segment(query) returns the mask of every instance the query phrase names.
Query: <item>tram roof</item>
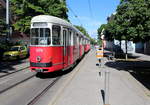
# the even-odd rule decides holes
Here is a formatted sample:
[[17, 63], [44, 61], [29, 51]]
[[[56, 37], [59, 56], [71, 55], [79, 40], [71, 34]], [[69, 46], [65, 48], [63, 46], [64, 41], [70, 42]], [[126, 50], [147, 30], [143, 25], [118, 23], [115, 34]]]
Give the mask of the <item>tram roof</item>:
[[86, 36], [82, 34], [84, 33], [82, 33], [70, 23], [64, 20], [57, 17], [52, 16], [48, 15], [39, 15], [34, 17], [33, 17], [31, 21], [31, 23], [36, 22], [45, 22], [58, 24], [70, 27], [75, 30], [81, 35], [85, 38]]

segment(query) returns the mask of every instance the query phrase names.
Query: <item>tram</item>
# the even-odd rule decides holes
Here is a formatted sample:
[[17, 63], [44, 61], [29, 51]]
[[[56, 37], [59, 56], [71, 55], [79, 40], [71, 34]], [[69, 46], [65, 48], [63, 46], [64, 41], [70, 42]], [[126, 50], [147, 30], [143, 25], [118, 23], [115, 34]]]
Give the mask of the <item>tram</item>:
[[30, 67], [31, 71], [47, 73], [45, 72], [52, 72], [60, 70], [64, 70], [69, 68], [72, 67], [75, 62], [79, 59], [81, 59], [84, 54], [90, 50], [90, 40], [77, 29], [71, 24], [68, 22], [64, 20], [57, 17], [46, 15], [40, 15], [33, 17], [31, 21], [30, 36]]

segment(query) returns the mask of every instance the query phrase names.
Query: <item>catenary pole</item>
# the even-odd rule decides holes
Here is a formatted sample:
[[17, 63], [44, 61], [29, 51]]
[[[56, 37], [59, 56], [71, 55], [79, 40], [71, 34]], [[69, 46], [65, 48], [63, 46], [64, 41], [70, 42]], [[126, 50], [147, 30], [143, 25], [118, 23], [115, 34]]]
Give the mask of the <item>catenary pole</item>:
[[6, 0], [6, 22], [7, 34], [7, 39], [8, 41], [10, 37], [10, 33], [9, 20], [9, 0]]

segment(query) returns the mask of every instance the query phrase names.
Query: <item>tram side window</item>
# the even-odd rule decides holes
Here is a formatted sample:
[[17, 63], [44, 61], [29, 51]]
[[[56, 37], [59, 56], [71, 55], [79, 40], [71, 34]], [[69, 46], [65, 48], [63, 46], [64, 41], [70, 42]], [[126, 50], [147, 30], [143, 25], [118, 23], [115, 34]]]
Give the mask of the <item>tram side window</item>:
[[75, 33], [74, 31], [73, 38], [73, 45], [76, 45], [77, 41], [77, 38]]
[[53, 25], [52, 28], [52, 41], [53, 45], [60, 45], [61, 39], [61, 34], [60, 36], [61, 31], [61, 27], [56, 25]]
[[69, 34], [69, 45], [72, 45], [72, 31], [70, 29]]
[[71, 35], [72, 33], [70, 29], [69, 28], [68, 35], [68, 45], [71, 45]]
[[77, 38], [76, 39], [76, 44], [79, 45], [79, 36], [80, 35], [76, 34]]
[[82, 44], [82, 37], [79, 37], [79, 42], [81, 46]]

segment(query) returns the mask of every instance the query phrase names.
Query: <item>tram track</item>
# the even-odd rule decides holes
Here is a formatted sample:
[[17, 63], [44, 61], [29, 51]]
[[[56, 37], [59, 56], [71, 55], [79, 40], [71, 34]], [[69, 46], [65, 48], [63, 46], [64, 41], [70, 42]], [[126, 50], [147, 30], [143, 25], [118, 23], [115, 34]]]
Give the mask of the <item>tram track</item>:
[[11, 74], [13, 74], [24, 70], [30, 67], [28, 66], [26, 67], [18, 70], [12, 71], [14, 72], [7, 73], [3, 75], [0, 76], [0, 78], [2, 78]]
[[1, 94], [9, 90], [10, 89], [11, 89], [16, 86], [34, 77], [36, 74], [31, 72], [28, 70], [29, 66], [22, 68], [18, 70], [14, 71], [10, 73], [5, 74], [0, 76], [0, 94]]
[[[36, 73], [34, 74], [28, 70], [20, 72], [17, 73], [7, 77], [7, 76], [3, 78], [0, 78], [0, 96], [1, 96], [0, 100], [3, 105], [35, 105], [40, 103], [43, 99], [43, 97], [45, 101], [48, 94], [51, 97], [47, 99], [50, 100], [51, 100], [53, 96], [51, 95], [54, 94], [56, 94], [56, 97], [54, 99], [58, 97], [56, 93], [55, 91], [60, 84], [58, 83], [63, 83], [62, 81], [66, 80], [67, 78], [69, 75], [65, 77], [63, 74], [65, 74], [69, 71], [64, 72], [66, 73], [60, 72], [50, 73], [46, 75], [37, 75]], [[65, 86], [63, 87], [62, 87], [61, 91], [64, 90]], [[68, 82], [65, 84], [63, 85], [67, 85], [69, 84]], [[61, 93], [58, 89], [58, 91], [57, 93]], [[4, 99], [8, 98], [9, 100], [9, 101]], [[11, 84], [13, 80], [13, 84], [10, 85], [10, 82]], [[77, 68], [80, 69], [80, 67]], [[18, 92], [18, 94], [15, 93]], [[72, 81], [72, 79], [74, 76], [71, 79]], [[50, 92], [51, 94], [49, 94]], [[13, 98], [12, 96], [13, 94]], [[81, 67], [81, 64], [80, 65]], [[2, 83], [3, 82], [5, 83]], [[2, 88], [4, 89], [1, 89]]]
[[8, 87], [1, 90], [0, 89], [0, 94], [1, 94], [9, 90], [10, 89], [15, 88], [13, 87], [17, 86], [22, 83], [25, 82], [30, 79], [34, 77], [36, 74], [30, 76], [29, 77], [22, 80], [18, 82], [13, 84], [14, 85], [11, 85]]
[[56, 82], [63, 76], [59, 76], [61, 77], [58, 77], [51, 82], [53, 83], [51, 83], [44, 89], [42, 90], [44, 91], [42, 91], [30, 101], [27, 105], [33, 105], [46, 93], [50, 88], [56, 84]]

